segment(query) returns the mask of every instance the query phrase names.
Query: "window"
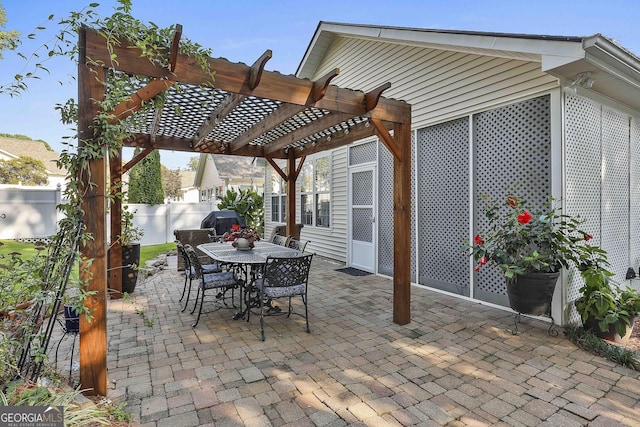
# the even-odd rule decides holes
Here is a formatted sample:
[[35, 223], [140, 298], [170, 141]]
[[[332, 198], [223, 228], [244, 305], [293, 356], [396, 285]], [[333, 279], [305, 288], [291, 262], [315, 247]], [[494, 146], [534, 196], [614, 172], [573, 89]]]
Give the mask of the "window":
[[301, 213], [301, 224], [322, 227], [330, 227], [330, 156], [324, 156], [313, 159], [307, 159], [300, 173]]
[[285, 222], [286, 210], [286, 183], [277, 172], [273, 171], [271, 177], [272, 181], [271, 188], [271, 221], [276, 222]]

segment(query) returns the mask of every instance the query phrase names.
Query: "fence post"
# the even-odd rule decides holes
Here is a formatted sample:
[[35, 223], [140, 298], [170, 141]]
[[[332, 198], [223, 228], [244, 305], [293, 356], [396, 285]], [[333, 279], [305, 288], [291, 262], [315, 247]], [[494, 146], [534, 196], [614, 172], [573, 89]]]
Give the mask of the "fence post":
[[53, 215], [55, 235], [56, 232], [57, 234], [59, 221], [63, 219], [63, 213], [57, 208], [62, 202], [62, 186], [59, 182], [56, 186], [55, 196], [54, 213]]
[[167, 202], [166, 216], [165, 221], [166, 225], [165, 230], [165, 237], [166, 243], [174, 242], [173, 233], [173, 223], [172, 206], [171, 199], [168, 199]]

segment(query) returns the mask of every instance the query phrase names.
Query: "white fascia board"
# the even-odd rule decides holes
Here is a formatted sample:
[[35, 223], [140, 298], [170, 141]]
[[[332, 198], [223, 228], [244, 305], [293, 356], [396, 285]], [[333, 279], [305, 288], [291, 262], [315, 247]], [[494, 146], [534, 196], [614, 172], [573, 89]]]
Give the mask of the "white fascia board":
[[597, 35], [583, 40], [583, 47], [586, 54], [585, 59], [590, 63], [621, 80], [635, 87], [640, 88], [640, 59], [628, 51], [605, 38]]

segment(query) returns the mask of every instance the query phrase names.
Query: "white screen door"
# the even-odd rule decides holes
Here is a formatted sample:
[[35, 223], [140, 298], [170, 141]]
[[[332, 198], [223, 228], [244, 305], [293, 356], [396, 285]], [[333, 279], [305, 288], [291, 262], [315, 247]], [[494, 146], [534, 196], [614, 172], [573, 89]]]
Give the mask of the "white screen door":
[[350, 266], [366, 271], [375, 272], [375, 199], [374, 195], [375, 183], [375, 167], [369, 166], [365, 168], [354, 168], [350, 170], [349, 177], [350, 198], [349, 217], [350, 230], [349, 235], [349, 240]]

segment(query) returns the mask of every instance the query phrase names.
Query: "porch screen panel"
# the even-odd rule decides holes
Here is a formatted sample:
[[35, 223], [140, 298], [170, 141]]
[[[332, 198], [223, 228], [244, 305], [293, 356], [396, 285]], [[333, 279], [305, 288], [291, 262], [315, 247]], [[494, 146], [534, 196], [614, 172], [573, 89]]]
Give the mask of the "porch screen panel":
[[[585, 220], [583, 230], [594, 230], [592, 243], [595, 247], [601, 245], [600, 223], [601, 219], [601, 106], [597, 103], [588, 99], [566, 94], [565, 99], [565, 128], [566, 194], [565, 198], [566, 214], [574, 216], [580, 214]], [[582, 285], [582, 279], [575, 268], [570, 268], [567, 295], [570, 322], [579, 322], [579, 316], [572, 303], [580, 296], [578, 290]]]
[[[394, 176], [393, 156], [383, 144], [379, 141], [378, 146], [378, 214], [377, 220], [378, 234], [378, 273], [393, 276], [394, 257], [394, 234], [393, 229], [394, 221], [393, 210]], [[416, 219], [414, 202], [416, 198], [415, 180], [416, 175], [415, 160], [416, 153], [415, 146], [415, 133], [412, 132], [412, 148], [411, 159], [412, 163], [411, 178], [411, 234], [411, 281], [416, 282]]]
[[602, 119], [602, 248], [607, 251], [607, 258], [610, 263], [610, 270], [617, 275], [616, 280], [622, 281], [629, 266], [629, 253], [628, 249], [629, 233], [629, 116], [608, 108], [603, 108]]
[[630, 265], [637, 273], [640, 266], [640, 239], [633, 236], [640, 236], [640, 192], [636, 190], [640, 188], [640, 119], [634, 116], [631, 120], [630, 145], [630, 189], [633, 189], [630, 194], [630, 237]]
[[393, 156], [383, 144], [379, 142], [378, 155], [378, 214], [377, 218], [378, 236], [378, 273], [391, 276], [393, 275], [394, 261], [394, 245], [393, 238], [394, 234], [393, 197], [388, 196], [393, 194], [394, 189], [393, 164]]
[[349, 166], [352, 166], [376, 161], [376, 142], [372, 141], [367, 143], [356, 145], [349, 148]]
[[466, 117], [417, 130], [417, 204], [419, 229], [418, 234], [419, 249], [418, 259], [419, 283], [431, 287], [462, 295], [469, 296], [469, 259], [461, 255], [462, 241], [468, 235], [469, 219], [469, 130], [469, 118]]
[[[533, 209], [540, 210], [551, 192], [551, 169], [550, 96], [542, 96], [474, 115], [474, 201], [474, 233], [487, 228], [488, 222], [482, 211], [481, 196], [488, 195], [495, 199], [504, 197], [508, 187], [512, 186], [513, 193], [526, 200]], [[476, 275], [474, 283], [474, 298], [493, 303], [508, 306], [505, 280], [500, 270], [496, 267], [481, 269]]]

